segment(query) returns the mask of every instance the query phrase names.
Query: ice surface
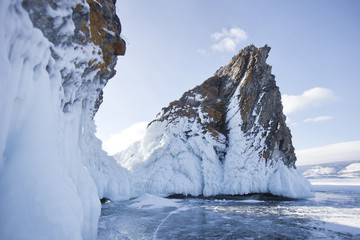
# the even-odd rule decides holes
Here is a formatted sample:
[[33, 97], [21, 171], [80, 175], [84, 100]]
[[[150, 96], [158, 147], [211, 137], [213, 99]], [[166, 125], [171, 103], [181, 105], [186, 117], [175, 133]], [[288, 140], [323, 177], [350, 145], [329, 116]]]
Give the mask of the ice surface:
[[[358, 181], [357, 176], [348, 177], [349, 185], [344, 180], [341, 186], [334, 184], [334, 175], [331, 179], [321, 173], [318, 177], [309, 180], [321, 180], [326, 185], [314, 185], [315, 199], [289, 200], [261, 195], [237, 196], [216, 199], [212, 198], [193, 198], [177, 199], [175, 206], [158, 204], [160, 208], [133, 208], [133, 204], [137, 203], [138, 199], [111, 203], [103, 205], [99, 225], [98, 239], [220, 239], [360, 239], [360, 184], [352, 186], [351, 181]], [[357, 164], [347, 163], [332, 164], [332, 169], [356, 169]], [[153, 202], [154, 197], [150, 195], [140, 198], [145, 202]]]
[[360, 239], [360, 221], [358, 217], [360, 213], [360, 196], [359, 191], [350, 191], [334, 192], [330, 190], [325, 192], [321, 190], [315, 192], [316, 197], [312, 199], [290, 201], [281, 199], [269, 199], [258, 196], [258, 200], [251, 199], [255, 196], [248, 196], [248, 200], [241, 199], [237, 200], [198, 199], [190, 198], [177, 200], [178, 206], [152, 209], [136, 208], [130, 207], [134, 200], [108, 203], [103, 205], [99, 225], [98, 239], [183, 239], [350, 239]]

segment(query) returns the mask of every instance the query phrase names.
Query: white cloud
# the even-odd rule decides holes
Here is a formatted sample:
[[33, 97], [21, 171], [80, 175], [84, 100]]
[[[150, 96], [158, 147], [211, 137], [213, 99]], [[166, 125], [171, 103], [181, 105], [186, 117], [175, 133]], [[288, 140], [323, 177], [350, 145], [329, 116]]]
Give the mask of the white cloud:
[[301, 150], [296, 151], [297, 159], [298, 159], [296, 163], [299, 166], [304, 165], [308, 165], [326, 163], [356, 160], [360, 160], [360, 141], [354, 141], [350, 142], [345, 142], [328, 145], [320, 147]]
[[291, 95], [283, 94], [282, 97], [282, 101], [284, 108], [284, 112], [285, 114], [289, 114], [302, 110], [312, 108], [319, 107], [325, 104], [333, 101], [337, 99], [337, 98], [331, 89], [316, 87], [317, 88], [313, 88], [306, 91], [300, 95]]
[[202, 54], [200, 55], [205, 55], [207, 51], [205, 49], [199, 48], [201, 49], [198, 49], [197, 48], [196, 53]]
[[226, 51], [230, 52], [234, 52], [237, 46], [241, 41], [245, 41], [248, 37], [246, 32], [243, 30], [239, 28], [232, 28], [229, 30], [223, 28], [221, 32], [216, 32], [211, 35], [212, 39], [217, 42], [210, 47], [215, 51], [223, 52]]
[[310, 118], [306, 119], [303, 121], [304, 123], [313, 122], [319, 122], [326, 121], [330, 120], [334, 118], [333, 116], [319, 116], [321, 117]]
[[145, 134], [146, 128], [148, 124], [147, 122], [138, 122], [127, 128], [121, 131], [120, 133], [116, 134], [111, 134], [110, 138], [107, 141], [103, 142], [103, 149], [109, 153], [111, 155], [113, 155], [128, 148], [131, 144], [142, 139]]

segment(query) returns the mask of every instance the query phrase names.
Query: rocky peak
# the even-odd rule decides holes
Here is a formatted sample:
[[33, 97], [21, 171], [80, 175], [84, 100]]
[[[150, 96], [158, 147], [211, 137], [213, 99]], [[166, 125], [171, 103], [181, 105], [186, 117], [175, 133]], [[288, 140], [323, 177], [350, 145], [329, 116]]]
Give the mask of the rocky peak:
[[310, 184], [295, 168], [296, 158], [292, 144], [290, 131], [285, 124], [285, 117], [282, 112], [282, 105], [279, 90], [275, 83], [275, 78], [271, 73], [271, 67], [265, 63], [271, 47], [266, 46], [259, 48], [248, 46], [242, 50], [225, 66], [219, 69], [215, 74], [200, 85], [188, 91], [178, 100], [172, 102], [159, 113], [154, 121], [149, 124], [144, 138], [116, 156], [117, 160], [135, 174], [134, 183], [136, 195], [145, 192], [160, 194], [185, 194], [210, 196], [221, 194], [230, 194], [269, 193], [290, 197], [312, 197]]
[[[201, 123], [203, 134], [210, 133], [213, 138], [220, 143], [225, 144], [225, 148], [217, 148], [216, 150], [220, 160], [224, 159], [230, 141], [229, 136], [230, 131], [235, 127], [229, 123], [234, 117], [231, 108], [236, 108], [235, 113], [239, 115], [241, 120], [238, 124], [248, 142], [248, 148], [254, 148], [258, 153], [258, 160], [267, 160], [276, 161], [280, 159], [288, 166], [294, 166], [296, 159], [291, 139], [291, 133], [285, 123], [285, 117], [282, 112], [281, 94], [275, 82], [275, 77], [271, 73], [271, 67], [266, 62], [270, 48], [266, 45], [260, 49], [250, 45], [242, 50], [232, 58], [228, 65], [220, 68], [214, 75], [202, 84], [187, 92], [178, 100], [173, 102], [167, 107], [162, 110], [155, 121], [162, 121], [167, 120], [169, 125], [178, 118], [185, 117], [189, 119], [187, 121]], [[263, 142], [263, 145], [254, 146], [254, 139], [261, 138]], [[236, 99], [236, 106], [230, 106], [234, 98]], [[191, 131], [186, 134], [191, 137]]]

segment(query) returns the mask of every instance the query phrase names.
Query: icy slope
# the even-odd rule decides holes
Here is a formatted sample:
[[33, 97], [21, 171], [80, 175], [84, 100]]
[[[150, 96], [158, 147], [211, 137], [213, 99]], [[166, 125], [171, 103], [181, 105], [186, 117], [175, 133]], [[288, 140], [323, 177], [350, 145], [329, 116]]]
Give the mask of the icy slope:
[[[94, 136], [95, 128], [93, 116], [102, 100], [101, 92], [108, 79], [113, 76], [117, 55], [124, 53], [125, 46], [119, 36], [120, 24], [115, 14], [114, 1], [57, 1], [1, 0], [0, 5], [1, 31], [0, 40], [0, 161], [0, 239], [95, 239], [100, 211], [100, 198], [120, 199], [129, 197], [128, 173], [101, 150], [101, 142]], [[115, 34], [109, 36], [101, 29], [105, 28]], [[96, 2], [102, 3], [101, 10]]]
[[295, 198], [312, 197], [311, 185], [295, 168], [296, 159], [292, 145], [290, 131], [286, 126], [281, 104], [280, 93], [275, 83], [274, 77], [271, 73], [271, 67], [265, 63], [270, 48], [266, 46], [259, 48], [248, 46], [233, 57], [228, 65], [218, 70], [215, 75], [207, 80], [201, 85], [187, 92], [178, 100], [171, 103], [159, 113], [157, 117], [148, 127], [145, 138], [117, 156], [118, 161], [130, 170], [134, 175], [132, 179], [132, 195], [140, 195], [145, 192], [159, 194], [172, 194], [176, 193], [198, 195], [269, 193]]
[[343, 190], [355, 188], [360, 186], [360, 161], [358, 160], [356, 161], [334, 161], [327, 163], [320, 163], [309, 165], [304, 165], [299, 167], [299, 169], [303, 174], [313, 184], [316, 189], [327, 189], [331, 186], [335, 189], [337, 188]]

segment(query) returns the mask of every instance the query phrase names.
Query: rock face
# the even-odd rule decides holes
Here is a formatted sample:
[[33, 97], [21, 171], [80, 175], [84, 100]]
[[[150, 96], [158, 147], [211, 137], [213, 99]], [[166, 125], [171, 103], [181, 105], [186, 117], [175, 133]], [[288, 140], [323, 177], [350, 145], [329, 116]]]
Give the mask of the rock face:
[[[230, 103], [235, 94], [238, 99], [238, 106], [234, 106], [240, 114], [242, 122], [241, 129], [247, 139], [255, 139], [257, 135], [261, 132], [261, 138], [265, 140], [259, 155], [259, 159], [281, 161], [287, 166], [293, 167], [296, 160], [292, 143], [290, 130], [285, 123], [285, 117], [282, 112], [281, 95], [275, 81], [275, 77], [271, 73], [271, 68], [265, 61], [271, 48], [267, 46], [258, 49], [253, 46], [249, 46], [242, 50], [232, 59], [228, 65], [218, 70], [214, 75], [202, 84], [187, 92], [177, 101], [172, 102], [168, 107], [163, 109], [163, 114], [156, 121], [166, 121], [186, 116], [190, 118], [195, 118], [203, 127], [203, 133], [210, 133], [215, 140], [228, 146], [229, 144], [229, 134], [231, 130], [229, 124], [231, 117], [227, 115]], [[225, 152], [218, 148], [217, 153], [220, 160], [224, 158]], [[239, 88], [240, 92], [235, 91]]]
[[95, 137], [96, 128], [93, 117], [102, 101], [102, 90], [110, 78], [114, 75], [117, 56], [125, 53], [125, 43], [120, 36], [121, 29], [120, 22], [116, 14], [115, 0], [1, 0], [0, 5], [0, 71], [2, 75], [0, 82], [0, 133], [0, 239], [96, 239], [98, 222], [101, 207], [99, 199], [104, 198], [115, 200], [129, 198], [129, 183], [128, 172], [118, 164], [101, 149], [101, 141]]
[[178, 100], [171, 103], [159, 113], [156, 119], [149, 124], [145, 139], [126, 152], [118, 155], [118, 159], [135, 173], [143, 168], [148, 170], [148, 178], [143, 182], [137, 184], [144, 189], [156, 193], [177, 193], [199, 195], [262, 193], [266, 192], [291, 197], [311, 196], [309, 184], [295, 168], [296, 158], [289, 128], [285, 125], [285, 117], [282, 112], [281, 96], [270, 67], [265, 62], [271, 47], [266, 46], [259, 48], [248, 46], [242, 50], [230, 61], [228, 65], [219, 69], [214, 75], [202, 84], [187, 92]]
[[[74, 73], [69, 66], [64, 66], [60, 71], [62, 76], [64, 91], [68, 94], [62, 102], [64, 111], [67, 111], [68, 105], [84, 97], [79, 95], [82, 89], [89, 88], [89, 80], [93, 89], [96, 84], [97, 99], [93, 107], [94, 115], [102, 102], [103, 94], [102, 90], [108, 80], [114, 76], [116, 71], [114, 69], [118, 55], [125, 55], [126, 43], [120, 36], [121, 30], [121, 25], [119, 19], [116, 14], [115, 0], [86, 0], [69, 2], [52, 0], [40, 0], [36, 1], [28, 0], [24, 0], [21, 5], [29, 12], [29, 16], [34, 26], [42, 31], [45, 37], [54, 45], [51, 49], [51, 53], [54, 59], [58, 60], [65, 57], [62, 51], [56, 51], [60, 48], [67, 48], [79, 53], [74, 59], [65, 59], [78, 69], [79, 76], [74, 76]], [[94, 55], [89, 58], [89, 54]]]

